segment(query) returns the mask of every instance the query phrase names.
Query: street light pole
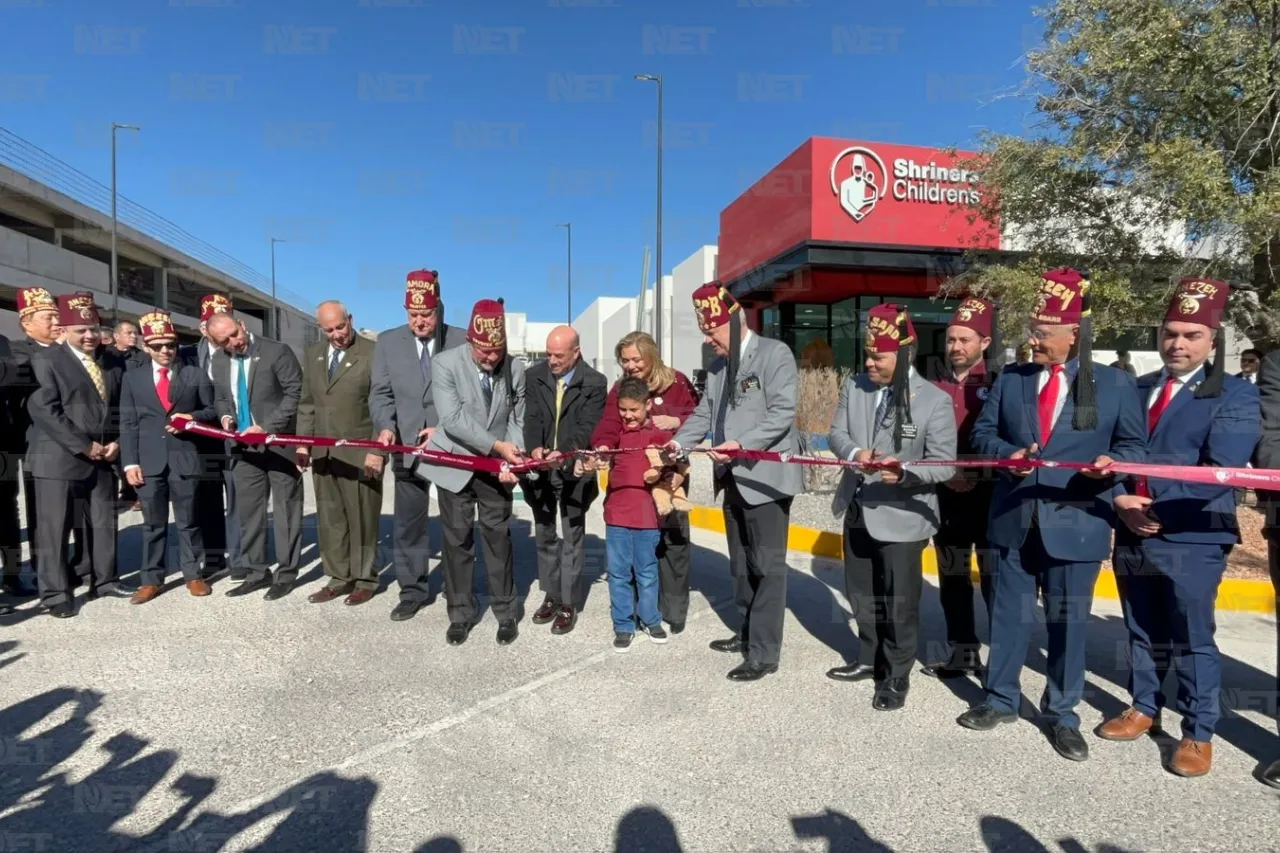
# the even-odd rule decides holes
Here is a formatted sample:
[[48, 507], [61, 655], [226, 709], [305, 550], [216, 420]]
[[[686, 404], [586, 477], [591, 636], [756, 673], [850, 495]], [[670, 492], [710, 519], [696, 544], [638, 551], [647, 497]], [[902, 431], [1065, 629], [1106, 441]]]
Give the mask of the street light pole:
[[557, 226], [566, 228], [567, 239], [567, 324], [571, 325], [573, 321], [572, 306], [572, 253], [571, 230], [571, 223], [561, 223]]
[[276, 277], [275, 244], [286, 241], [280, 238], [270, 237], [271, 253], [271, 309], [270, 338], [279, 340], [278, 325], [278, 309], [276, 291]]
[[112, 122], [111, 127], [111, 215], [110, 288], [112, 295], [112, 325], [118, 323], [119, 281], [118, 274], [117, 239], [117, 168], [116, 145], [116, 130], [121, 129], [140, 131], [138, 126], [121, 124]]
[[660, 358], [665, 358], [664, 349], [663, 318], [665, 307], [663, 288], [662, 244], [662, 194], [663, 184], [662, 171], [663, 149], [663, 75], [635, 74], [635, 80], [654, 82], [657, 84], [657, 126], [656, 131], [657, 169], [656, 230], [655, 255], [656, 272], [655, 283], [654, 334]]

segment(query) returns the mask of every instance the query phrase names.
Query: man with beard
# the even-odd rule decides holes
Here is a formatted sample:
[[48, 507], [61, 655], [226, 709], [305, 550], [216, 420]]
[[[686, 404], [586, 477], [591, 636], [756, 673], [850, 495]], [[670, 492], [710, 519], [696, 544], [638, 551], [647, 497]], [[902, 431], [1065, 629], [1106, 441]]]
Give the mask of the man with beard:
[[[436, 270], [420, 269], [407, 274], [405, 301], [407, 324], [387, 331], [378, 336], [374, 350], [368, 404], [377, 440], [384, 444], [425, 446], [440, 421], [433, 396], [433, 361], [447, 350], [466, 344], [464, 330], [444, 323], [439, 277]], [[409, 455], [395, 455], [391, 463], [394, 481], [393, 562], [401, 598], [389, 617], [394, 621], [410, 620], [429, 600], [429, 559], [431, 552], [429, 533], [430, 481], [421, 475], [419, 460]]]

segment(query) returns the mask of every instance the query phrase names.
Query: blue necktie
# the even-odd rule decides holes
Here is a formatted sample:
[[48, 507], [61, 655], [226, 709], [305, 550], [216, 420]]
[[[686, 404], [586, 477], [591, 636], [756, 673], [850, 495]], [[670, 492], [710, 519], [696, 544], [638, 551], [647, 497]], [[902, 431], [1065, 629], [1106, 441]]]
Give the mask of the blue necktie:
[[247, 358], [243, 356], [237, 356], [238, 369], [237, 388], [237, 429], [243, 431], [252, 425], [252, 419], [249, 401], [249, 390], [247, 380]]
[[874, 416], [874, 429], [873, 436], [878, 433], [884, 424], [893, 396], [893, 389], [890, 387], [886, 387], [882, 395]]
[[484, 393], [486, 405], [487, 408], [491, 408], [492, 404], [492, 382], [491, 375], [487, 373], [484, 373], [481, 379], [482, 389]]
[[341, 351], [334, 349], [328, 368], [328, 377], [331, 381], [338, 368]]

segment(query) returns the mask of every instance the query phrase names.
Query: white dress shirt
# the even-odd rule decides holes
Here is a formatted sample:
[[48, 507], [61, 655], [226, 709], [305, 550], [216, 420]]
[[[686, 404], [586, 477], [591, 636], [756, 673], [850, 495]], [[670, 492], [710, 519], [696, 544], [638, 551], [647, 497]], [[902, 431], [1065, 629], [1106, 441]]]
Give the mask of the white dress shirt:
[[[424, 341], [424, 339], [415, 337], [415, 342], [416, 350], [419, 360], [421, 360], [424, 346], [429, 356], [434, 357], [434, 337], [429, 338]], [[332, 346], [330, 346], [330, 357], [332, 357]]]
[[[326, 358], [326, 366], [332, 363], [333, 358], [335, 351], [335, 347], [331, 344], [330, 344], [327, 351]], [[346, 350], [337, 350], [338, 356], [338, 364], [340, 367], [345, 360]]]

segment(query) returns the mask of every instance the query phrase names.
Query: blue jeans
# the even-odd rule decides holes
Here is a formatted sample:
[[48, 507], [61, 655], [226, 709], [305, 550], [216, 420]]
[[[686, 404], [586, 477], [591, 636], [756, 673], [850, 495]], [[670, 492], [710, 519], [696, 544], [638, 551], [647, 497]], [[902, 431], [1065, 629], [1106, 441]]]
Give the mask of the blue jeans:
[[634, 633], [636, 615], [644, 627], [659, 626], [663, 618], [658, 606], [659, 589], [657, 549], [660, 537], [659, 529], [634, 529], [608, 525], [606, 529], [606, 541], [608, 560], [608, 579], [612, 621], [616, 633]]

